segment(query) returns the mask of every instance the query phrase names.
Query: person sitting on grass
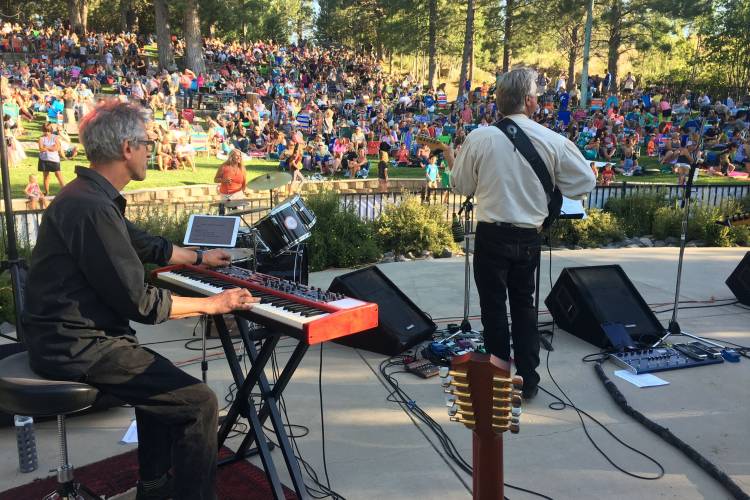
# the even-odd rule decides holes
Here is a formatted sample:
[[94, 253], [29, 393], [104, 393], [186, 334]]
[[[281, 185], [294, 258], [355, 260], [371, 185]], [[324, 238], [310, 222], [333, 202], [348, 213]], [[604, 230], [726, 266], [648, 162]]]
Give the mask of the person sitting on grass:
[[596, 137], [592, 137], [589, 141], [584, 147], [583, 154], [586, 159], [593, 160], [597, 158], [600, 147], [600, 140]]
[[601, 186], [608, 186], [615, 181], [615, 173], [612, 164], [607, 163], [601, 173]]
[[724, 151], [720, 154], [718, 167], [710, 167], [709, 171], [711, 175], [720, 176], [731, 176], [731, 173], [735, 171], [736, 167], [731, 160], [736, 152], [738, 146], [734, 143], [730, 143]]
[[156, 153], [157, 165], [160, 171], [164, 172], [172, 168], [173, 162], [177, 159], [173, 156], [171, 144], [165, 139], [157, 143], [156, 149]]
[[399, 148], [394, 155], [394, 159], [398, 167], [405, 167], [409, 166], [409, 153], [404, 143], [402, 143]]
[[357, 155], [356, 159], [348, 161], [349, 171], [349, 179], [355, 179], [361, 169], [368, 165], [368, 161], [365, 153], [365, 149], [359, 149]]
[[188, 143], [188, 138], [184, 135], [179, 138], [178, 143], [175, 148], [175, 155], [182, 168], [189, 167], [193, 173], [196, 171], [195, 160], [195, 152], [193, 146]]

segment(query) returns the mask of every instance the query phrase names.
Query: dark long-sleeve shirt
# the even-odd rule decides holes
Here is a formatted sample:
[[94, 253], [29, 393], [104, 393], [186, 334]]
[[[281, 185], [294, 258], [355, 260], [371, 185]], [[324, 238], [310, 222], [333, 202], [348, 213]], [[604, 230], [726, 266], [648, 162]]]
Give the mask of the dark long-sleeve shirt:
[[90, 366], [113, 348], [138, 342], [128, 321], [153, 324], [168, 320], [172, 302], [170, 292], [145, 284], [143, 263], [167, 264], [172, 254], [172, 244], [163, 238], [153, 236], [137, 228], [124, 217], [126, 201], [110, 182], [94, 170], [77, 166], [77, 178], [65, 186], [46, 210], [42, 220], [28, 275], [23, 326], [32, 368], [43, 375], [81, 378]]

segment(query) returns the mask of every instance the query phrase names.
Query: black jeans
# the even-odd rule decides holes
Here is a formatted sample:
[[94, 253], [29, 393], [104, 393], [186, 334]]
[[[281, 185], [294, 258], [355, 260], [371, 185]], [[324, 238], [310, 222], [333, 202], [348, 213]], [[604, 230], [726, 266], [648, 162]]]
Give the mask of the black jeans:
[[85, 383], [96, 387], [103, 393], [111, 395], [134, 406], [138, 429], [138, 452], [140, 476], [142, 480], [151, 480], [159, 478], [172, 468], [174, 476], [174, 498], [180, 500], [188, 499], [215, 500], [215, 480], [218, 450], [217, 445], [217, 398], [208, 386], [174, 366], [169, 360], [143, 347], [134, 345], [113, 349], [91, 367], [85, 378]]
[[[512, 335], [516, 372], [523, 377], [525, 388], [536, 386], [540, 380], [535, 368], [539, 365], [539, 337], [533, 297], [535, 288], [535, 270], [537, 266], [541, 247], [541, 237], [535, 229], [500, 226], [480, 221], [477, 226], [474, 259], [474, 276], [480, 299], [481, 314], [485, 344], [488, 352], [506, 361], [510, 360], [510, 336]], [[509, 299], [513, 332], [509, 332], [505, 299]]]

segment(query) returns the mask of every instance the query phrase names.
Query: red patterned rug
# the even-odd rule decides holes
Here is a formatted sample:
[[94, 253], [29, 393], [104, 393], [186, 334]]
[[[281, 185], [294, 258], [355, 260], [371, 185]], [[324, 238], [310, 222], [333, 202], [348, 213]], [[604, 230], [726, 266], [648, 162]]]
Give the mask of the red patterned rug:
[[[94, 492], [107, 498], [123, 493], [135, 487], [138, 476], [137, 449], [132, 451], [75, 469], [75, 478]], [[263, 500], [273, 498], [263, 470], [244, 460], [219, 467], [217, 477], [217, 495], [220, 500]], [[56, 476], [50, 476], [0, 493], [0, 500], [33, 500], [40, 499], [56, 488]], [[295, 493], [284, 486], [285, 497], [290, 500], [296, 498]], [[219, 454], [220, 458], [227, 456], [232, 452], [224, 447]]]

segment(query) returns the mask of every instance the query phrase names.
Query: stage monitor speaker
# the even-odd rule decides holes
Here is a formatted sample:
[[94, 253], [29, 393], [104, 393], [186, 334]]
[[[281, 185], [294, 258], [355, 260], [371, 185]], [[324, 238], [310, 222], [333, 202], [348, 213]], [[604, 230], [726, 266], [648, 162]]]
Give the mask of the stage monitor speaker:
[[750, 252], [747, 252], [737, 267], [727, 279], [726, 284], [741, 303], [750, 306]]
[[376, 328], [338, 339], [337, 342], [349, 346], [392, 356], [400, 353], [425, 340], [430, 340], [436, 328], [435, 323], [421, 310], [390, 280], [375, 265], [336, 277], [329, 287], [329, 291], [343, 294], [360, 300], [377, 303], [379, 307], [379, 324]]
[[619, 265], [596, 266], [564, 268], [545, 302], [556, 324], [573, 335], [600, 348], [609, 349], [612, 345], [603, 326], [610, 324], [621, 324], [634, 342], [657, 340], [663, 335], [664, 329], [645, 301]]

